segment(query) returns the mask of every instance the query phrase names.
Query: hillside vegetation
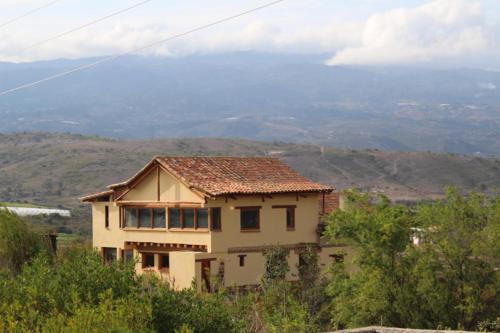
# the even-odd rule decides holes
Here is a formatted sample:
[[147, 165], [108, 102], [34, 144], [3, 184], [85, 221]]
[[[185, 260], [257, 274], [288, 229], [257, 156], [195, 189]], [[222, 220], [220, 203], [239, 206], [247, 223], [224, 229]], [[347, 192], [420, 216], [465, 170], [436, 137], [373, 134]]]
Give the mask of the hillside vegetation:
[[492, 194], [500, 193], [500, 160], [459, 155], [418, 152], [405, 152], [370, 150], [344, 150], [307, 145], [299, 145], [275, 142], [270, 143], [233, 139], [168, 139], [123, 141], [66, 134], [24, 133], [26, 134], [0, 135], [0, 201], [22, 201], [53, 206], [61, 205], [70, 208], [75, 208], [81, 205], [77, 197], [103, 190], [109, 184], [126, 180], [156, 155], [246, 155], [257, 156], [272, 155], [280, 158], [306, 176], [318, 181], [334, 185], [338, 189], [356, 187], [384, 192], [394, 199], [409, 200], [432, 198], [442, 195], [444, 188], [451, 184], [464, 191], [476, 190]]
[[[364, 148], [413, 151], [435, 151], [467, 154], [500, 155], [500, 72], [487, 70], [455, 68], [440, 69], [417, 66], [325, 66], [328, 55], [295, 55], [279, 53], [230, 52], [218, 54], [171, 57], [126, 56], [75, 76], [69, 76], [26, 90], [21, 94], [9, 94], [0, 99], [0, 132], [66, 132], [126, 139], [196, 137], [237, 137], [253, 140], [296, 142], [357, 149]], [[25, 63], [0, 63], [0, 91], [93, 62], [96, 58], [71, 59]]]

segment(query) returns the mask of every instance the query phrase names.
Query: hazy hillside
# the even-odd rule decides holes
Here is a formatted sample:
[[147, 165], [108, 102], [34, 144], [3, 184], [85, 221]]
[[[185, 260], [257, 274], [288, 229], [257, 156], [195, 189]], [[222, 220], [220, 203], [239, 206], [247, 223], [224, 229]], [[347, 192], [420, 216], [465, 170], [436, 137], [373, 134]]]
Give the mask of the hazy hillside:
[[65, 134], [17, 134], [13, 135], [0, 135], [0, 201], [24, 200], [37, 203], [75, 207], [79, 206], [78, 197], [104, 189], [106, 185], [127, 179], [155, 155], [182, 154], [211, 155], [273, 155], [279, 157], [306, 176], [318, 181], [331, 184], [340, 189], [352, 186], [383, 191], [397, 199], [432, 197], [440, 194], [446, 185], [455, 185], [464, 190], [479, 190], [500, 194], [500, 160], [447, 154], [393, 152], [370, 150], [357, 151], [326, 148], [322, 153], [320, 147], [314, 146], [221, 139], [189, 139], [122, 141]]
[[[492, 154], [500, 155], [500, 73], [473, 69], [438, 70], [418, 67], [332, 67], [324, 65], [326, 56], [311, 56], [247, 53], [233, 53], [180, 58], [140, 57], [126, 57], [105, 65], [0, 98], [0, 132], [27, 131], [59, 131], [119, 138], [229, 137], [307, 143], [349, 148], [369, 148]], [[0, 63], [0, 91], [93, 61], [89, 59], [65, 60], [19, 64]]]

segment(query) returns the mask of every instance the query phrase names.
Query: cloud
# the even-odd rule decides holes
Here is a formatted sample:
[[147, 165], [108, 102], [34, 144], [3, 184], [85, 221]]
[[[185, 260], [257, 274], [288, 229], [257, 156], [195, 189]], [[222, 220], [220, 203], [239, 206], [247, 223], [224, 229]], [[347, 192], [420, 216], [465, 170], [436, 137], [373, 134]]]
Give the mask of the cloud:
[[475, 56], [487, 53], [491, 43], [488, 37], [488, 27], [484, 19], [481, 4], [475, 1], [455, 0], [435, 0], [413, 8], [394, 9], [389, 11], [372, 15], [365, 23], [361, 35], [360, 45], [345, 48], [338, 51], [327, 63], [331, 65], [348, 64], [390, 64], [430, 62], [469, 56]]
[[[480, 2], [468, 0], [430, 0], [418, 6], [388, 10], [359, 16], [348, 17], [345, 13], [337, 14], [333, 11], [323, 10], [317, 20], [308, 19], [318, 8], [305, 13], [303, 7], [291, 9], [285, 14], [263, 13], [269, 16], [247, 17], [171, 41], [143, 51], [141, 53], [172, 56], [182, 56], [197, 53], [211, 53], [248, 50], [270, 52], [321, 53], [334, 55], [327, 63], [331, 65], [358, 64], [385, 64], [444, 63], [453, 65], [500, 69], [500, 25], [494, 26], [485, 19], [485, 11]], [[43, 16], [31, 18], [31, 25], [17, 25], [15, 34], [9, 33], [8, 29], [0, 30], [0, 61], [28, 61], [59, 58], [79, 58], [123, 53], [190, 29], [197, 25], [207, 23], [222, 15], [218, 14], [204, 16], [192, 11], [173, 13], [168, 17], [155, 17], [150, 14], [139, 16], [135, 14], [124, 18], [122, 16], [21, 53], [24, 47], [74, 26], [73, 22], [56, 17], [52, 22]]]

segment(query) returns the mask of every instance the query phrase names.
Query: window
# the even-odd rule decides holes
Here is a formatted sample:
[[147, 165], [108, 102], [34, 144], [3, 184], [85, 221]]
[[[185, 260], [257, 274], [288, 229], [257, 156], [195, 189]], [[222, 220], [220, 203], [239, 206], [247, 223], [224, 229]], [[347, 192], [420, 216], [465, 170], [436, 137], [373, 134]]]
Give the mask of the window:
[[152, 227], [151, 214], [151, 209], [147, 208], [142, 208], [138, 210], [139, 216], [139, 228], [150, 228]]
[[165, 213], [166, 212], [164, 208], [146, 208], [124, 207], [123, 226], [126, 228], [165, 228], [165, 222], [166, 218]]
[[153, 254], [146, 254], [146, 253], [142, 255], [142, 268], [154, 268], [155, 264], [155, 255]]
[[134, 257], [133, 250], [129, 250], [131, 249], [127, 250], [124, 250], [123, 253], [123, 258], [124, 262], [128, 263], [133, 261], [134, 259]]
[[286, 210], [286, 228], [290, 230], [295, 228], [295, 207], [287, 207]]
[[183, 209], [183, 228], [195, 228], [195, 210], [193, 209]]
[[160, 256], [160, 269], [164, 268], [168, 269], [169, 267], [169, 256], [168, 254], [164, 254]]
[[330, 255], [330, 256], [336, 264], [337, 263], [343, 263], [344, 261], [345, 255], [343, 254], [334, 254]]
[[305, 254], [301, 253], [299, 255], [299, 268], [302, 268], [306, 266], [306, 260], [304, 259], [304, 255]]
[[109, 228], [109, 206], [105, 206], [105, 228]]
[[213, 230], [220, 231], [221, 229], [221, 208], [211, 208], [211, 229]]
[[153, 228], [165, 228], [166, 226], [166, 222], [165, 209], [163, 208], [157, 208], [153, 209]]
[[208, 229], [208, 210], [201, 208], [169, 208], [169, 228], [177, 228], [200, 229]]
[[208, 209], [197, 209], [196, 213], [197, 215], [196, 219], [197, 221], [197, 228], [208, 228]]
[[130, 208], [128, 207], [124, 209], [124, 227], [131, 228], [136, 228], [138, 227], [137, 214], [137, 208]]
[[286, 213], [286, 226], [287, 230], [294, 230], [295, 228], [295, 210], [296, 206], [294, 205], [273, 205], [272, 208], [283, 209], [285, 209]]
[[181, 209], [175, 208], [169, 208], [169, 228], [180, 228], [182, 227], [181, 218]]
[[108, 263], [108, 264], [113, 262], [116, 261], [117, 257], [117, 249], [115, 248], [103, 248], [103, 256], [106, 263]]
[[259, 230], [260, 226], [259, 216], [260, 212], [260, 208], [239, 208], [241, 209], [240, 214], [240, 224], [241, 230]]
[[245, 259], [246, 255], [238, 255], [239, 259], [239, 265], [240, 267], [244, 267], [245, 265]]

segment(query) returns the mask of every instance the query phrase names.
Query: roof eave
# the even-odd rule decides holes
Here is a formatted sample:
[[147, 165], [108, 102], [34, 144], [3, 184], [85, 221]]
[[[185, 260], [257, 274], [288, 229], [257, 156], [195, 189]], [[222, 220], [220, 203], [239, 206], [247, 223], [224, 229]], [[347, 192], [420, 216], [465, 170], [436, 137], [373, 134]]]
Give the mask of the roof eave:
[[115, 192], [111, 190], [107, 190], [109, 191], [105, 191], [89, 195], [85, 196], [79, 198], [80, 201], [85, 202], [91, 202], [96, 199], [103, 197], [112, 195]]

